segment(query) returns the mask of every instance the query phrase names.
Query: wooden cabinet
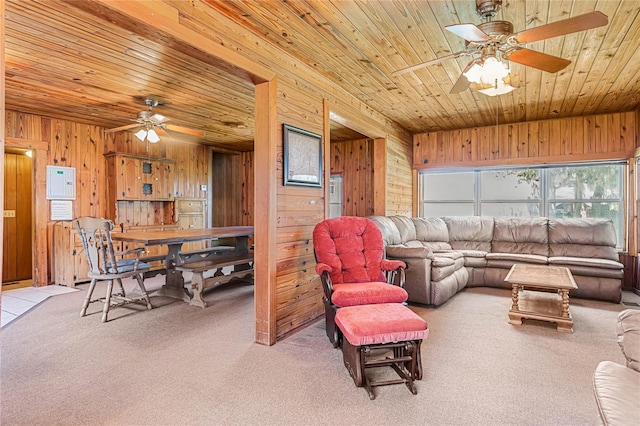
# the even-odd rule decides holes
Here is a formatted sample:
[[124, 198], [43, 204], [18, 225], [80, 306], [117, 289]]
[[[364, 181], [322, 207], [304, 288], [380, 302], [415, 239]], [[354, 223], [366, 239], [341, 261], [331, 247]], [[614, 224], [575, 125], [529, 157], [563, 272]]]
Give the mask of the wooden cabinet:
[[[180, 229], [201, 229], [206, 227], [206, 200], [198, 198], [176, 198], [174, 211], [175, 213], [175, 221]], [[182, 250], [185, 251], [196, 251], [206, 247], [206, 242], [195, 242], [184, 244]]]
[[72, 222], [70, 221], [63, 221], [55, 223], [53, 232], [54, 246], [53, 254], [54, 268], [54, 282], [57, 284], [73, 287], [78, 283], [91, 281], [87, 276], [89, 269], [88, 261], [83, 248], [81, 240]]
[[174, 178], [175, 160], [152, 158], [127, 154], [112, 153], [105, 155], [107, 162], [107, 180], [112, 183], [108, 189], [110, 201], [127, 200], [172, 201], [174, 197]]
[[180, 229], [187, 229], [191, 228], [196, 229], [201, 229], [205, 227], [206, 221], [206, 200], [197, 198], [176, 198], [174, 211], [175, 213], [175, 222], [179, 225]]

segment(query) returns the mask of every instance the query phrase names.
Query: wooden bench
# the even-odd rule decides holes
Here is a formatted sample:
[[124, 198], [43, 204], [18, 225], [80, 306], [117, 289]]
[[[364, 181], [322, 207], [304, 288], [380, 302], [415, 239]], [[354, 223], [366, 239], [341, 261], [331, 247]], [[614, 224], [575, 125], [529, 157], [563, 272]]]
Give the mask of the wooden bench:
[[192, 251], [180, 251], [180, 256], [184, 264], [185, 263], [190, 263], [202, 260], [207, 260], [205, 259], [213, 255], [214, 255], [235, 250], [235, 247], [231, 246], [213, 246], [215, 247], [210, 247]]
[[[230, 256], [225, 253], [220, 259], [211, 258], [194, 262], [186, 263], [176, 267], [176, 270], [183, 272], [190, 272], [193, 274], [191, 282], [193, 293], [194, 293], [189, 304], [203, 308], [207, 307], [207, 303], [203, 300], [202, 295], [204, 290], [217, 284], [223, 284], [227, 283], [233, 279], [239, 279], [248, 277], [253, 275], [253, 255], [232, 255]], [[222, 269], [230, 266], [234, 266], [233, 272], [225, 274]], [[208, 277], [204, 277], [204, 273], [214, 271], [213, 276]]]
[[154, 277], [158, 275], [166, 275], [167, 273], [166, 264], [165, 266], [166, 255], [158, 255], [152, 256], [141, 257], [140, 261], [148, 263], [153, 266], [143, 274], [145, 279]]

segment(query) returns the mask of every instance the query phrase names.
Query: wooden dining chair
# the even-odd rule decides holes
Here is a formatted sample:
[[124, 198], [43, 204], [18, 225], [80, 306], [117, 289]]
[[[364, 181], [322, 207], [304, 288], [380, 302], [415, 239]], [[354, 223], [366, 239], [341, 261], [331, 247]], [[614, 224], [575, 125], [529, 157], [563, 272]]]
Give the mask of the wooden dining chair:
[[[92, 279], [81, 311], [81, 317], [85, 316], [90, 303], [104, 301], [102, 321], [106, 323], [110, 307], [123, 305], [134, 302], [146, 302], [147, 309], [152, 309], [150, 299], [143, 282], [144, 280], [143, 273], [151, 268], [150, 264], [140, 261], [139, 257], [144, 248], [139, 248], [122, 252], [115, 252], [110, 234], [115, 226], [111, 220], [89, 217], [80, 217], [73, 221], [81, 238], [82, 244], [88, 260], [90, 270], [87, 276]], [[141, 294], [127, 296], [121, 278], [135, 277]], [[98, 281], [107, 281], [107, 288], [105, 297], [92, 299], [93, 292]], [[112, 294], [114, 281], [118, 283], [120, 289], [119, 293]]]

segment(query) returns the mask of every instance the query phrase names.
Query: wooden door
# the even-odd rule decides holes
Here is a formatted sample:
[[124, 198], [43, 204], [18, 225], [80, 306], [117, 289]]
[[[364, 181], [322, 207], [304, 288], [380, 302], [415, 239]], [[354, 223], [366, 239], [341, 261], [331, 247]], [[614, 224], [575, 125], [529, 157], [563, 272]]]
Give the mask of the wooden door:
[[33, 196], [32, 175], [32, 160], [23, 153], [4, 153], [5, 166], [4, 179], [4, 223], [3, 246], [3, 283], [24, 280], [32, 278], [32, 200]]

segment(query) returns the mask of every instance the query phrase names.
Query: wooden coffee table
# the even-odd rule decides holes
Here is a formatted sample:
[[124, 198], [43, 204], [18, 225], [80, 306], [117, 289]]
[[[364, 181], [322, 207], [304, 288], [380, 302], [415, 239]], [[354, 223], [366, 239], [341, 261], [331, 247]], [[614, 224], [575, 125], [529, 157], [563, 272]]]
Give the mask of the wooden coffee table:
[[573, 332], [573, 320], [569, 311], [569, 291], [578, 288], [569, 269], [565, 267], [542, 265], [514, 264], [504, 281], [512, 284], [512, 304], [509, 314], [509, 324], [521, 325], [524, 318], [553, 322], [557, 323], [557, 331]]

